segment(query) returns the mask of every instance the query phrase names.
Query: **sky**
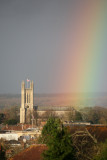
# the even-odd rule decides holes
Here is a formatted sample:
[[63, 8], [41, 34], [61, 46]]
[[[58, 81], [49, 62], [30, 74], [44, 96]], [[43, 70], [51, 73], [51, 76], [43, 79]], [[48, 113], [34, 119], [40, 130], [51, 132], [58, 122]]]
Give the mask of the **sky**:
[[21, 84], [22, 80], [26, 81], [27, 78], [34, 81], [35, 93], [60, 93], [83, 92], [107, 92], [107, 1], [105, 0], [63, 0], [0, 0], [0, 94], [9, 93], [15, 94], [21, 92]]

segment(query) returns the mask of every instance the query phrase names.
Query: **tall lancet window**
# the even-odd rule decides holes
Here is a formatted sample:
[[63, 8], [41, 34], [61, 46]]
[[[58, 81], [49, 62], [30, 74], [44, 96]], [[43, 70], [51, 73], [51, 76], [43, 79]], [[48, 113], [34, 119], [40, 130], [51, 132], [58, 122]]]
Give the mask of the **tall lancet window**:
[[25, 104], [26, 102], [26, 94], [24, 95], [25, 97]]
[[29, 104], [30, 102], [30, 92], [29, 94]]

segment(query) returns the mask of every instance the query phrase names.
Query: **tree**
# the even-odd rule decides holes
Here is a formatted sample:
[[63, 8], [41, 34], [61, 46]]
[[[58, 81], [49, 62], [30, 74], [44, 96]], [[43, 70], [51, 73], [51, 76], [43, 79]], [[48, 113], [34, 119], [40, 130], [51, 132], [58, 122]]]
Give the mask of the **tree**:
[[34, 109], [33, 114], [35, 121], [35, 125], [38, 126], [38, 123], [39, 115], [36, 109], [35, 111]]
[[55, 111], [51, 110], [48, 110], [44, 112], [41, 116], [41, 118], [47, 120], [51, 117], [57, 118], [55, 117], [57, 117], [57, 113], [56, 115]]
[[65, 114], [66, 120], [71, 121], [82, 121], [83, 119], [82, 120], [82, 116], [81, 112], [77, 111], [76, 110], [74, 114], [74, 111], [70, 111]]
[[19, 122], [19, 107], [18, 106], [14, 106], [8, 109], [6, 109], [4, 113], [5, 113], [5, 119], [4, 123], [5, 123], [9, 120], [13, 120], [13, 119], [17, 121], [18, 124]]
[[76, 111], [75, 116], [75, 120], [78, 121], [82, 121], [82, 116], [80, 112]]
[[5, 150], [3, 148], [1, 144], [0, 145], [0, 159], [2, 160], [6, 160], [5, 154]]
[[10, 119], [5, 122], [5, 123], [9, 125], [15, 125], [19, 122], [15, 119]]
[[88, 121], [95, 124], [100, 124], [98, 123], [103, 124], [107, 124], [107, 108], [97, 107], [87, 107], [85, 108], [84, 108], [81, 110], [83, 119], [84, 121]]
[[72, 111], [68, 111], [70, 112], [65, 113], [65, 120], [70, 121], [74, 121], [74, 113]]
[[100, 154], [96, 155], [97, 156], [93, 159], [96, 160], [107, 160], [107, 139], [104, 144], [103, 142], [100, 146]]
[[52, 117], [53, 118], [49, 118], [49, 120], [48, 120], [46, 125], [44, 127], [42, 131], [42, 136], [43, 142], [45, 142], [48, 148], [45, 152], [44, 150], [43, 156], [43, 159], [46, 160], [75, 160], [75, 151], [72, 145], [71, 135], [70, 134], [67, 129], [67, 128], [64, 127], [59, 119], [56, 119]]
[[3, 123], [3, 122], [5, 118], [5, 114], [1, 113], [0, 114], [0, 124]]

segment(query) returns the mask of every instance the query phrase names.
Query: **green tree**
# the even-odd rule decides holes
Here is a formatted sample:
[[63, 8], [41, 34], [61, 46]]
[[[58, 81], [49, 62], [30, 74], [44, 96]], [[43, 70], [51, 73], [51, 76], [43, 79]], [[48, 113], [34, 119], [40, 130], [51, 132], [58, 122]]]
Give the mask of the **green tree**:
[[107, 139], [104, 144], [103, 142], [100, 146], [100, 154], [96, 155], [97, 156], [93, 159], [96, 160], [107, 160]]
[[15, 119], [10, 119], [5, 122], [5, 123], [9, 125], [15, 125], [19, 122]]
[[[19, 122], [19, 107], [18, 106], [14, 106], [8, 109], [5, 109], [5, 113], [4, 111], [5, 115], [5, 118], [4, 123], [6, 124], [8, 120], [13, 120], [13, 119], [17, 121], [18, 124]], [[16, 123], [15, 122], [15, 124], [16, 124]]]
[[75, 151], [72, 145], [71, 135], [70, 134], [67, 129], [67, 128], [64, 127], [61, 123], [59, 119], [51, 118], [50, 117], [43, 129], [42, 134], [43, 141], [45, 142], [48, 148], [45, 152], [44, 150], [43, 157], [43, 159], [46, 160], [75, 160]]
[[0, 147], [0, 160], [6, 160], [5, 154], [5, 150], [3, 148], [1, 144]]
[[0, 114], [0, 124], [3, 123], [3, 122], [5, 118], [5, 114], [1, 113]]

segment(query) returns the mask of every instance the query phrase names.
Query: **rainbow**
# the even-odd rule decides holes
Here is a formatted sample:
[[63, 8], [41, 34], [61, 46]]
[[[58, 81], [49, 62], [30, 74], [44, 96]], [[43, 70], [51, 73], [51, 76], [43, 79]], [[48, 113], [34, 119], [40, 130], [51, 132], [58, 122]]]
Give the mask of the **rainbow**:
[[61, 82], [60, 83], [60, 90], [68, 92], [93, 92], [95, 91], [100, 92], [101, 88], [103, 84], [101, 84], [102, 80], [101, 73], [103, 70], [103, 62], [105, 55], [105, 53], [104, 48], [106, 44], [105, 41], [106, 36], [105, 36], [107, 28], [107, 23], [105, 20], [107, 19], [106, 14], [107, 16], [107, 1], [105, 0], [88, 0], [90, 1], [86, 1], [78, 7], [75, 6], [75, 10], [71, 13], [69, 10], [68, 19], [68, 23], [65, 30], [65, 37], [63, 38], [61, 46], [62, 46], [62, 51], [61, 49], [62, 57], [62, 63], [63, 64], [58, 67], [63, 66], [60, 75]]

